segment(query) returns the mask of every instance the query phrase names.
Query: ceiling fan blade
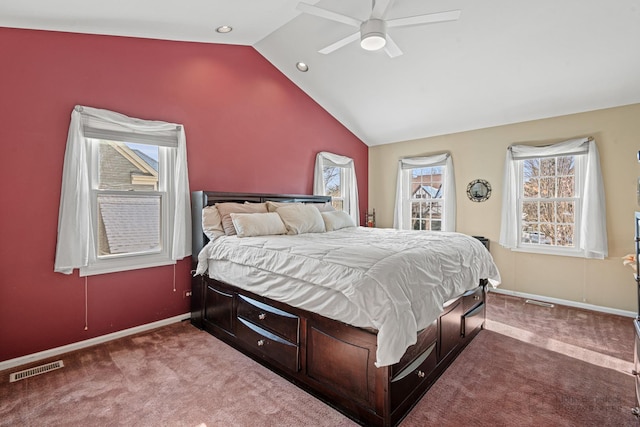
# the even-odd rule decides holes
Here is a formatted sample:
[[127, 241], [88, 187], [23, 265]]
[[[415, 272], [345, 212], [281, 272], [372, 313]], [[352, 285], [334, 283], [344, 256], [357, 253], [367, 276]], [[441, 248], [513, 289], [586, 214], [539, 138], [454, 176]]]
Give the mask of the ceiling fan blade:
[[386, 21], [387, 23], [387, 28], [417, 25], [453, 21], [459, 19], [461, 12], [460, 10], [454, 10], [452, 11], [442, 12], [395, 19]]
[[387, 33], [386, 39], [386, 43], [384, 49], [390, 58], [393, 58], [399, 56], [403, 54], [402, 50], [399, 47]]
[[328, 54], [356, 40], [360, 39], [360, 32], [356, 32], [318, 51], [320, 53], [324, 54]]
[[305, 3], [301, 2], [297, 4], [297, 9], [305, 13], [338, 22], [357, 27], [361, 25], [362, 21], [358, 20], [354, 18], [312, 5]]
[[393, 4], [395, 0], [373, 0], [373, 7], [372, 11], [371, 18], [378, 19], [383, 19], [387, 12]]

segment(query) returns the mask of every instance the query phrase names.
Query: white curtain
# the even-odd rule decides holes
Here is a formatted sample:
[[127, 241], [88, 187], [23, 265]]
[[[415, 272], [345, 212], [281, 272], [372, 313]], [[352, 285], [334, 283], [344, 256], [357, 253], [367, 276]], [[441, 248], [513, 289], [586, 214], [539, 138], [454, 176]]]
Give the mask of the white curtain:
[[170, 254], [171, 259], [175, 261], [191, 254], [191, 221], [185, 134], [183, 126], [165, 122], [136, 119], [111, 111], [82, 106], [76, 106], [72, 112], [64, 160], [58, 227], [58, 235], [54, 271], [70, 275], [74, 268], [87, 267], [94, 244], [94, 239], [91, 222], [91, 192], [89, 174], [89, 143], [87, 138], [102, 138], [130, 142], [143, 142], [169, 147], [169, 163], [172, 173], [167, 183], [169, 199], [168, 203], [173, 215], [173, 233]]
[[604, 189], [597, 146], [593, 139], [582, 138], [570, 140], [549, 146], [540, 147], [521, 145], [514, 145], [508, 148], [505, 162], [503, 198], [500, 239], [499, 243], [504, 247], [512, 249], [517, 248], [518, 244], [519, 208], [518, 197], [519, 167], [517, 161], [528, 158], [573, 155], [577, 155], [576, 160], [582, 163], [584, 171], [583, 181], [577, 184], [582, 202], [581, 217], [579, 235], [580, 249], [584, 257], [602, 259], [608, 255]]
[[345, 211], [349, 213], [355, 224], [360, 225], [358, 194], [357, 183], [354, 160], [348, 157], [328, 152], [319, 152], [316, 157], [314, 176], [314, 195], [326, 195], [326, 191], [323, 176], [324, 167], [338, 167], [344, 169], [344, 181], [342, 184]]
[[412, 190], [410, 184], [411, 169], [417, 168], [437, 166], [444, 166], [443, 188], [442, 189], [444, 208], [441, 231], [455, 231], [456, 227], [456, 196], [454, 172], [452, 158], [449, 153], [435, 155], [424, 157], [407, 158], [399, 160], [397, 180], [395, 212], [394, 215], [394, 228], [399, 229], [411, 229], [411, 204], [410, 199]]

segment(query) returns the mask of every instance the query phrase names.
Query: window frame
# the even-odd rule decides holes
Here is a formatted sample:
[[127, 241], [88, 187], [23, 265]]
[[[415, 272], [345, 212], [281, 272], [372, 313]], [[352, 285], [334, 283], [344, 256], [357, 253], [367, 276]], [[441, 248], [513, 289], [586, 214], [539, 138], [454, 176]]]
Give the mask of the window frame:
[[328, 168], [332, 168], [339, 169], [340, 179], [340, 183], [339, 188], [341, 196], [340, 197], [336, 197], [330, 194], [325, 181], [324, 183], [325, 193], [326, 196], [331, 196], [332, 200], [332, 206], [337, 209], [334, 203], [336, 201], [342, 201], [342, 208], [341, 210], [348, 213], [349, 209], [348, 199], [345, 195], [346, 187], [346, 168], [338, 165], [323, 165], [323, 173]]
[[[417, 166], [413, 168], [407, 168], [407, 182], [403, 183], [406, 185], [408, 198], [408, 207], [407, 212], [408, 218], [404, 218], [410, 225], [410, 230], [423, 231], [442, 231], [442, 227], [444, 222], [445, 210], [445, 201], [444, 192], [446, 168], [446, 164], [436, 164], [438, 165], [421, 166]], [[413, 197], [413, 187], [412, 183], [413, 179], [413, 171], [421, 169], [433, 169], [435, 168], [441, 168], [441, 186], [440, 188], [441, 196], [437, 198], [417, 198]], [[440, 205], [440, 219], [436, 220], [440, 222], [440, 230], [433, 230], [433, 217], [430, 213], [429, 219], [423, 218], [413, 218], [413, 203], [428, 203], [433, 206], [433, 202], [438, 202]], [[428, 221], [429, 221], [430, 225], [429, 229], [425, 229], [421, 228], [417, 229], [413, 228], [414, 219]]]
[[[99, 190], [100, 152], [100, 142], [109, 142], [128, 143], [117, 138], [96, 138], [84, 137], [87, 145], [90, 196], [91, 203], [90, 216], [91, 234], [92, 238], [89, 250], [88, 264], [79, 268], [80, 277], [146, 268], [175, 264], [170, 255], [170, 237], [173, 233], [173, 221], [169, 206], [168, 187], [169, 161], [168, 148], [161, 145], [152, 144], [153, 137], [149, 136], [149, 141], [136, 141], [136, 144], [144, 144], [158, 147], [158, 190], [137, 190], [132, 192], [121, 190]], [[99, 229], [98, 196], [110, 194], [127, 197], [128, 196], [158, 195], [161, 199], [160, 216], [160, 251], [133, 252], [124, 254], [99, 255]]]
[[[582, 222], [582, 213], [584, 197], [583, 185], [586, 171], [586, 153], [568, 153], [549, 156], [532, 156], [526, 159], [514, 159], [518, 186], [516, 202], [518, 211], [517, 232], [517, 246], [512, 250], [518, 252], [576, 257], [583, 257], [583, 252], [580, 248], [581, 244], [580, 230]], [[575, 201], [574, 210], [574, 243], [573, 247], [533, 244], [524, 242], [522, 229], [523, 227], [523, 203], [526, 201], [543, 201], [545, 200], [552, 201], [556, 203], [563, 201]], [[524, 198], [524, 161], [531, 159], [535, 159], [539, 160], [559, 157], [574, 157], [575, 172], [574, 179], [574, 197], [569, 198], [565, 197], [541, 198]]]
[[398, 159], [398, 171], [396, 185], [396, 194], [393, 227], [402, 230], [412, 230], [410, 206], [410, 200], [412, 199], [410, 170], [429, 167], [442, 167], [442, 205], [441, 224], [440, 231], [451, 232], [456, 232], [456, 227], [457, 205], [455, 182], [455, 174], [452, 156], [447, 152], [421, 157], [410, 157]]

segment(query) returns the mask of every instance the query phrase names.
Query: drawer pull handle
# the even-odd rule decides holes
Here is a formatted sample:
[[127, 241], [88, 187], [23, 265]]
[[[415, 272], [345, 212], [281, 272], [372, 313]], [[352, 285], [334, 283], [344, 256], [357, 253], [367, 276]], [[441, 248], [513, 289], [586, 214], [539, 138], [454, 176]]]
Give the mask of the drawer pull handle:
[[480, 300], [480, 296], [479, 295], [475, 295], [473, 299], [477, 301]]
[[258, 317], [260, 320], [264, 320], [266, 318], [266, 314], [264, 313], [260, 313], [258, 316]]
[[425, 377], [425, 373], [423, 371], [419, 370], [418, 369], [417, 374], [419, 378], [423, 378]]
[[640, 374], [639, 372], [634, 369], [634, 370], [631, 371], [632, 375], [637, 376]]
[[257, 345], [259, 346], [263, 346], [264, 344], [264, 340], [261, 339], [257, 341]]

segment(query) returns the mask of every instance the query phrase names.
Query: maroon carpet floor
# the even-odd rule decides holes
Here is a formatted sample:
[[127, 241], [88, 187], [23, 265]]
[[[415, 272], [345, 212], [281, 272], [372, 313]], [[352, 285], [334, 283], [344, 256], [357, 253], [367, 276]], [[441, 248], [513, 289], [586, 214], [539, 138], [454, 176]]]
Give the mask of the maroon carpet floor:
[[[183, 322], [57, 357], [65, 362], [65, 368], [13, 383], [8, 382], [9, 373], [23, 368], [0, 372], [0, 426], [185, 426], [200, 427], [225, 426], [354, 426], [353, 422], [323, 403], [187, 322]], [[490, 294], [486, 329], [480, 333], [429, 391], [402, 423], [403, 427], [416, 426], [638, 426], [630, 411], [634, 404], [634, 379], [631, 375], [633, 356], [633, 328], [631, 319], [563, 307], [547, 308], [528, 305], [518, 298]]]

